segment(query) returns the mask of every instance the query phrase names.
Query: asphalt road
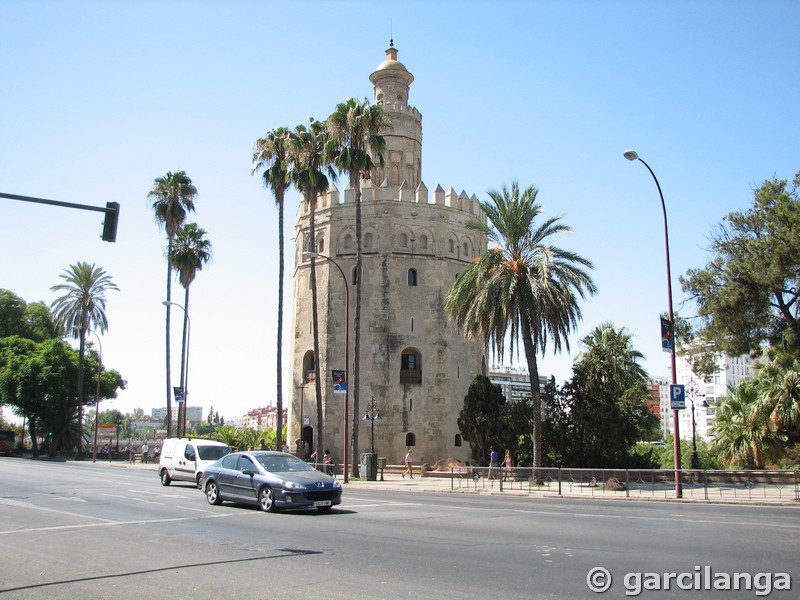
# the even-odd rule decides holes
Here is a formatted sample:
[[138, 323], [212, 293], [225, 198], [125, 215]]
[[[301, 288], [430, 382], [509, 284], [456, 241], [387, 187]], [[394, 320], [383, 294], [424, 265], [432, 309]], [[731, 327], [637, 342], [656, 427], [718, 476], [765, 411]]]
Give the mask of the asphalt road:
[[[354, 599], [588, 598], [599, 596], [588, 588], [587, 576], [593, 568], [606, 568], [613, 580], [606, 598], [761, 598], [769, 585], [786, 586], [788, 573], [792, 590], [773, 590], [769, 598], [799, 598], [800, 584], [800, 507], [771, 507], [515, 497], [345, 488], [342, 505], [325, 514], [309, 511], [266, 514], [249, 507], [233, 505], [209, 506], [201, 492], [188, 485], [161, 486], [155, 471], [94, 467], [89, 463], [54, 463], [21, 459], [0, 459], [0, 599], [175, 599], [205, 597], [243, 599]], [[714, 591], [736, 572], [752, 575], [750, 591]], [[649, 585], [670, 586], [670, 592], [641, 589]], [[604, 572], [598, 572], [592, 582], [600, 585]], [[702, 588], [681, 591], [680, 586]]]

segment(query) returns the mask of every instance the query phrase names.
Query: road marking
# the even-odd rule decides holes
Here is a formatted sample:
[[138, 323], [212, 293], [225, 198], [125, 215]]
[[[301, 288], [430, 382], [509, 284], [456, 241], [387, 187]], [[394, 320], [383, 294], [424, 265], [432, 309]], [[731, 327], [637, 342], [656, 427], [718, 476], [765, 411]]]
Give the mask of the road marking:
[[113, 523], [112, 520], [96, 517], [89, 515], [82, 515], [67, 511], [46, 507], [39, 506], [28, 502], [24, 502], [16, 500], [12, 500], [0, 498], [0, 504], [20, 508], [24, 508], [46, 512], [50, 512], [62, 515], [86, 519], [91, 519], [105, 523]]
[[[216, 514], [199, 517], [180, 517], [160, 519], [135, 520], [127, 521], [111, 521], [100, 523], [89, 523], [70, 525], [52, 526], [0, 531], [0, 535], [23, 533], [31, 533], [70, 530], [83, 529], [101, 527], [112, 527], [129, 525], [154, 524], [221, 518], [233, 516], [232, 514]], [[71, 515], [74, 516], [82, 516], [80, 515]]]

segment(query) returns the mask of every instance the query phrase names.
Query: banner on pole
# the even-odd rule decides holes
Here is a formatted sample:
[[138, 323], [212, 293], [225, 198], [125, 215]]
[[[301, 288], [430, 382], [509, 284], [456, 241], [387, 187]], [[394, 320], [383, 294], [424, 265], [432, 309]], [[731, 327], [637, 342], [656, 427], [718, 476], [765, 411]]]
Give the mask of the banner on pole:
[[671, 320], [663, 318], [660, 319], [661, 323], [661, 332], [662, 350], [665, 352], [672, 352], [674, 345], [674, 333]]
[[175, 399], [176, 403], [180, 404], [184, 403], [185, 399], [185, 392], [183, 388], [181, 387], [173, 387], [174, 391]]
[[345, 370], [332, 370], [333, 390], [334, 394], [345, 394], [347, 391], [347, 383], [345, 374]]

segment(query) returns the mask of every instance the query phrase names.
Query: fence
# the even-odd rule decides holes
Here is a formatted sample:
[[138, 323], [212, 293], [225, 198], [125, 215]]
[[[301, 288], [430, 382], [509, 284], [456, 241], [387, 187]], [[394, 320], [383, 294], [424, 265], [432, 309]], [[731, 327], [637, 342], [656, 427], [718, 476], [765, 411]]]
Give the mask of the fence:
[[[541, 493], [568, 495], [622, 497], [675, 497], [675, 470], [629, 469], [525, 468], [453, 467], [450, 473], [451, 489], [470, 491], [514, 491], [532, 494]], [[758, 471], [712, 470], [689, 470], [680, 471], [683, 497], [701, 500], [800, 501], [800, 471], [762, 470]]]

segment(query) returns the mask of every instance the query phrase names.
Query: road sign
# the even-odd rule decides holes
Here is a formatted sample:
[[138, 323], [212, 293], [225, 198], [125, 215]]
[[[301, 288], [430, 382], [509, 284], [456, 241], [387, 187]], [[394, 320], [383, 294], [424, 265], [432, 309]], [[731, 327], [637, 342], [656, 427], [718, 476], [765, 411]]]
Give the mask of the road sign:
[[685, 403], [685, 386], [681, 384], [670, 384], [670, 398], [671, 410], [682, 410], [686, 408]]

